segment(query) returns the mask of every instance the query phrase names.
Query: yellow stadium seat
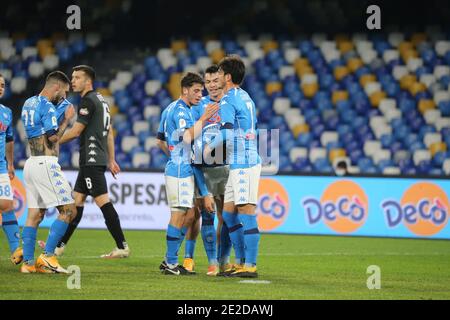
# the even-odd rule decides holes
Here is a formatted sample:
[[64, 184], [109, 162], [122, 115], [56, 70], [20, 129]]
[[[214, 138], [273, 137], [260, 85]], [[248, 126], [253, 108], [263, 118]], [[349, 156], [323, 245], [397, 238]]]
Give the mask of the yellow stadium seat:
[[225, 57], [225, 53], [223, 49], [218, 48], [218, 49], [213, 50], [210, 54], [210, 58], [211, 58], [214, 64], [218, 64], [220, 61], [221, 60]]
[[270, 40], [272, 41], [267, 41], [262, 44], [262, 48], [263, 48], [265, 54], [272, 50], [278, 49], [279, 45], [278, 46], [278, 42], [274, 41]]
[[432, 143], [429, 148], [429, 150], [431, 154], [432, 158], [438, 152], [445, 152], [447, 151], [447, 147], [446, 143], [442, 142], [435, 142], [437, 143]]
[[350, 58], [347, 63], [347, 67], [349, 68], [351, 72], [354, 72], [360, 68], [363, 64], [362, 60], [358, 58]]
[[400, 52], [400, 53], [406, 50], [408, 50], [413, 49], [413, 45], [412, 43], [407, 41], [403, 41], [403, 42], [399, 44], [398, 48]]
[[318, 83], [311, 83], [309, 84], [302, 84], [301, 87], [305, 97], [310, 98], [314, 97], [314, 96], [317, 92], [319, 90], [319, 86]]
[[171, 48], [174, 53], [177, 53], [178, 51], [185, 50], [187, 48], [187, 44], [185, 40], [173, 40], [171, 44]]
[[418, 107], [421, 114], [425, 114], [426, 111], [432, 109], [433, 109], [436, 107], [434, 101], [431, 99], [421, 99], [419, 102]]
[[338, 45], [343, 42], [349, 42], [350, 40], [349, 36], [347, 34], [339, 33], [341, 34], [337, 34], [334, 39], [335, 39], [335, 40]]
[[181, 73], [173, 73], [170, 77], [168, 85], [168, 90], [170, 93], [173, 99], [178, 99], [181, 93], [180, 83], [181, 79]]
[[349, 70], [346, 66], [339, 66], [334, 69], [334, 75], [335, 79], [339, 81], [343, 79], [344, 77], [348, 75], [350, 71]]
[[334, 91], [332, 94], [332, 101], [335, 106], [338, 101], [347, 100], [348, 100], [349, 96], [348, 92], [344, 90], [337, 90], [339, 91]]
[[308, 124], [298, 124], [293, 127], [292, 132], [297, 139], [300, 134], [309, 132], [310, 129]]
[[334, 163], [334, 160], [337, 158], [342, 157], [346, 157], [346, 150], [341, 148], [337, 149], [334, 149], [330, 150], [329, 155], [329, 159], [331, 163]]
[[53, 43], [52, 40], [48, 39], [42, 39], [38, 41], [36, 47], [39, 49], [48, 47], [52, 47]]
[[107, 97], [112, 95], [111, 91], [107, 88], [99, 88], [98, 87], [97, 92], [99, 92], [102, 96]]
[[55, 50], [53, 47], [43, 47], [39, 49], [38, 48], [38, 53], [41, 59], [43, 59], [47, 56], [53, 54], [54, 54]]
[[378, 107], [382, 99], [386, 98], [387, 95], [386, 94], [384, 91], [379, 91], [372, 93], [370, 96], [370, 101], [372, 106], [374, 107]]
[[426, 41], [427, 37], [425, 33], [414, 33], [411, 38], [411, 40], [412, 44], [416, 47], [422, 42]]
[[338, 48], [341, 53], [344, 54], [352, 50], [353, 50], [354, 46], [352, 42], [350, 41], [343, 41], [338, 43]]
[[118, 107], [114, 104], [110, 106], [110, 112], [111, 116], [113, 116], [119, 113], [119, 111]]
[[306, 66], [302, 66], [298, 67], [297, 72], [296, 72], [298, 77], [301, 78], [305, 75], [308, 74], [314, 74], [314, 70], [311, 66], [307, 65]]
[[373, 82], [376, 82], [376, 76], [372, 74], [364, 74], [366, 75], [362, 75], [359, 80], [360, 84], [363, 88], [367, 85], [366, 84]]
[[266, 84], [266, 91], [267, 95], [271, 96], [274, 92], [278, 92], [282, 90], [282, 84], [279, 82], [270, 82]]
[[417, 51], [413, 49], [409, 49], [404, 51], [400, 54], [404, 62], [407, 63], [409, 59], [413, 58], [417, 58], [418, 56], [418, 55]]
[[415, 83], [417, 79], [415, 75], [411, 74], [405, 74], [400, 80], [400, 85], [401, 89], [407, 90], [408, 89]]
[[296, 70], [301, 67], [305, 66], [309, 66], [310, 65], [308, 59], [304, 58], [297, 58], [294, 62], [294, 69]]
[[418, 82], [414, 82], [409, 88], [410, 93], [414, 96], [416, 96], [417, 93], [422, 92], [426, 90], [426, 86], [422, 83]]

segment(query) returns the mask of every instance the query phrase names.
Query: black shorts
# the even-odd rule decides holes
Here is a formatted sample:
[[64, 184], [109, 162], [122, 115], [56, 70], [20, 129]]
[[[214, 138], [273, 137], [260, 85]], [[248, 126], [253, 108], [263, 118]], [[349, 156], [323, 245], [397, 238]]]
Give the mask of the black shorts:
[[83, 194], [90, 195], [95, 198], [96, 197], [108, 193], [107, 183], [105, 176], [106, 166], [82, 166], [80, 168], [78, 176], [75, 184], [74, 191]]

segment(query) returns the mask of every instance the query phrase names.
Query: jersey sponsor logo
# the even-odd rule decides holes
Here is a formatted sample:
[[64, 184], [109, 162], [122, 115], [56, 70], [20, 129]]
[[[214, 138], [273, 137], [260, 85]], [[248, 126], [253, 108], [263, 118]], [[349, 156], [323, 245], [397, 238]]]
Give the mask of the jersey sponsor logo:
[[271, 231], [283, 225], [288, 215], [290, 205], [289, 196], [284, 186], [274, 179], [265, 178], [260, 180], [258, 193], [258, 197], [257, 210], [256, 208], [258, 225], [259, 229], [263, 231]]
[[95, 159], [91, 157], [88, 161], [88, 162], [93, 163], [97, 162], [96, 159]]
[[186, 127], [186, 123], [185, 119], [179, 119], [179, 126], [180, 128], [184, 128]]
[[89, 114], [89, 112], [87, 108], [82, 108], [79, 110], [79, 114], [85, 116]]

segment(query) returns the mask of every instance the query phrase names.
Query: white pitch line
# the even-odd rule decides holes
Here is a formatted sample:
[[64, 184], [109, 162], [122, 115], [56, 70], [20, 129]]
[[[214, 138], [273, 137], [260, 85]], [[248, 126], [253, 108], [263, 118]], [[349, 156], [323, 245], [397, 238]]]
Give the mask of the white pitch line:
[[271, 281], [263, 280], [242, 280], [240, 281], [239, 282], [239, 283], [250, 284], [271, 284]]

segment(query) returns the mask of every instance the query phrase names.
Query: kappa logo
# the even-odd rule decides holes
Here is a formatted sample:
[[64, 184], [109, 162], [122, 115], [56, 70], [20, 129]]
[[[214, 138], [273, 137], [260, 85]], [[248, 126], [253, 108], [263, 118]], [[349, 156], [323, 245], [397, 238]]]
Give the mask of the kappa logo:
[[64, 202], [68, 202], [72, 200], [66, 197], [64, 197], [62, 201]]
[[92, 143], [87, 147], [92, 148], [96, 148], [97, 146], [93, 143]]
[[62, 188], [59, 192], [60, 195], [61, 193], [61, 195], [66, 193], [67, 192], [63, 189]]
[[245, 189], [245, 188], [241, 188], [239, 191], [239, 193], [244, 193], [248, 191]]
[[186, 182], [184, 182], [180, 185], [183, 187], [188, 187], [188, 183]]
[[53, 174], [53, 178], [54, 176], [55, 178], [60, 176], [61, 175], [57, 172], [54, 172]]
[[246, 184], [247, 183], [246, 180], [242, 179], [240, 179], [238, 183], [241, 184]]
[[58, 180], [55, 185], [58, 186], [60, 186], [64, 184], [59, 180]]
[[92, 155], [94, 156], [98, 154], [93, 150], [91, 151], [87, 154]]
[[238, 174], [239, 175], [245, 175], [246, 174], [244, 170], [240, 170]]
[[188, 191], [185, 191], [181, 192], [181, 195], [184, 196], [188, 196], [189, 194], [189, 192]]
[[91, 157], [88, 161], [88, 162], [93, 163], [97, 162], [95, 161], [97, 160]]
[[248, 200], [244, 197], [240, 197], [239, 200], [241, 202], [245, 202]]
[[90, 136], [89, 139], [89, 141], [96, 141], [96, 138], [94, 136]]
[[178, 113], [178, 116], [181, 117], [185, 115], [186, 114], [182, 111]]

